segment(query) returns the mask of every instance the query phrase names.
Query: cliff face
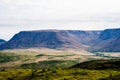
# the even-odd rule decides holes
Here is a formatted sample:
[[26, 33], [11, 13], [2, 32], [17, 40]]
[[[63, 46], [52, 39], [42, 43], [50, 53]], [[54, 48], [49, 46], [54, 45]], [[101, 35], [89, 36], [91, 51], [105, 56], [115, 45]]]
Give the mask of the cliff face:
[[19, 33], [13, 36], [13, 38], [11, 40], [0, 46], [0, 49], [6, 49], [21, 48], [25, 48], [38, 47], [55, 48], [79, 48], [88, 49], [88, 48], [92, 49], [96, 51], [120, 51], [120, 29], [106, 29], [108, 30], [100, 31], [88, 31], [72, 30], [47, 30], [31, 31], [22, 31]]

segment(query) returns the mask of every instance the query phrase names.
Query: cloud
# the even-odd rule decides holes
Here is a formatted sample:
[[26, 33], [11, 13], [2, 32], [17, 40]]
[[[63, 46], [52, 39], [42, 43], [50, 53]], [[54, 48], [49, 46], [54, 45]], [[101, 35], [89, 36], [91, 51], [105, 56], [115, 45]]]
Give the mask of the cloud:
[[[120, 27], [119, 23], [120, 25], [120, 0], [0, 0], [0, 38], [4, 36], [4, 38], [7, 39], [8, 39], [8, 35], [14, 36], [13, 35], [17, 32], [18, 32], [22, 30], [43, 29], [88, 29], [100, 29], [111, 28]], [[5, 35], [7, 36], [5, 37], [4, 35]], [[7, 33], [10, 32], [12, 33]]]
[[[26, 19], [40, 19], [47, 20], [45, 19], [49, 20], [54, 19], [54, 20], [59, 19], [70, 19], [79, 18], [79, 19], [81, 18], [88, 17], [92, 15], [97, 15], [97, 16], [101, 14], [102, 14], [117, 13], [119, 12], [120, 14], [120, 5], [119, 7], [120, 1], [118, 0], [98, 0], [100, 1], [96, 0], [0, 0], [2, 1], [2, 5], [5, 7], [4, 11], [3, 10], [4, 14], [5, 15], [2, 15], [3, 17], [8, 18]], [[8, 12], [4, 12], [6, 10]]]

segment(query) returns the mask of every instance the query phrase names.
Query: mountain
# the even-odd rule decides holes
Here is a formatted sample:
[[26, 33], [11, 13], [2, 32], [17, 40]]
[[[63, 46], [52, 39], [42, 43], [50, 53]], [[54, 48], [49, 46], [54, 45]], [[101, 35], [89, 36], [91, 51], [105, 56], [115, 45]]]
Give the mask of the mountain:
[[14, 35], [13, 38], [4, 44], [0, 46], [0, 49], [6, 49], [23, 48], [39, 47], [52, 48], [72, 48], [85, 49], [93, 51], [109, 51], [107, 52], [116, 51], [114, 52], [120, 51], [120, 30], [119, 28], [117, 29], [108, 29], [101, 31], [90, 31], [74, 30], [45, 30], [29, 31], [22, 31]]
[[21, 48], [39, 47], [55, 48], [65, 48], [63, 47], [70, 48], [87, 48], [86, 45], [87, 44], [91, 44], [89, 43], [93, 41], [93, 39], [96, 39], [100, 33], [100, 31], [88, 31], [72, 30], [40, 30], [38, 31], [22, 31], [15, 35], [13, 37], [11, 40], [1, 46], [0, 45], [0, 49], [6, 49]]
[[94, 49], [94, 50], [99, 51], [105, 51], [112, 52], [110, 51], [115, 52], [117, 52], [118, 51], [119, 53], [120, 49], [120, 29], [107, 29], [103, 31], [102, 30], [101, 34], [100, 34], [98, 39], [94, 41], [97, 43], [94, 43], [94, 47], [93, 45]]
[[6, 42], [5, 40], [1, 39], [0, 40], [0, 45], [1, 45]]

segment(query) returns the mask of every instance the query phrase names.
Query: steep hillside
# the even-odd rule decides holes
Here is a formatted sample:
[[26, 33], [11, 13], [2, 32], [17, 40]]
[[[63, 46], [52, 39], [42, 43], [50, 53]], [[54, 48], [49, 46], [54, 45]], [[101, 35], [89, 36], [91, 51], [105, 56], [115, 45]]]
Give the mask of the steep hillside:
[[95, 42], [96, 42], [94, 45], [94, 50], [99, 51], [104, 51], [113, 52], [117, 52], [118, 51], [119, 53], [120, 49], [120, 29], [107, 29], [102, 32], [101, 33], [99, 37]]
[[55, 49], [56, 48], [73, 48], [84, 49], [92, 51], [113, 52], [119, 52], [120, 50], [120, 30], [119, 28], [117, 29], [107, 29], [103, 31], [88, 31], [72, 30], [46, 30], [30, 31], [22, 31], [15, 35], [13, 37], [11, 40], [0, 46], [0, 49], [6, 49], [23, 48], [40, 47], [51, 48]]
[[56, 48], [65, 48], [63, 47], [72, 48], [86, 48], [85, 44], [90, 44], [89, 41], [90, 43], [93, 39], [97, 38], [98, 34], [99, 36], [99, 31], [85, 31], [69, 30], [42, 30], [38, 31], [23, 31], [17, 34], [9, 41], [5, 44], [1, 46], [0, 45], [0, 49], [6, 49], [19, 48], [23, 48], [38, 47]]

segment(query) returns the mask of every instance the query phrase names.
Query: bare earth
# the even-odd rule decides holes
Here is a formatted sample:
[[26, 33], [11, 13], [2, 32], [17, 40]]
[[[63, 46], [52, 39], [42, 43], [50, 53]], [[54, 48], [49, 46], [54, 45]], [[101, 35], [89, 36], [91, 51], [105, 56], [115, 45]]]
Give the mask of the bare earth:
[[[19, 61], [21, 60], [17, 61], [11, 62], [0, 63], [0, 67], [10, 67], [15, 66], [19, 65], [18, 66], [22, 64], [29, 63], [36, 63], [41, 61], [50, 60], [77, 60], [79, 62], [83, 62], [89, 60], [96, 59], [100, 59], [103, 57], [95, 56], [94, 54], [84, 50], [79, 49], [81, 50], [75, 49], [57, 49], [59, 50], [55, 49], [41, 48], [31, 48], [29, 49], [20, 49], [6, 50], [0, 51], [0, 52], [9, 53], [14, 53], [14, 54], [19, 56], [20, 55], [30, 55], [35, 57], [37, 58], [33, 60], [31, 59], [24, 61]], [[42, 56], [39, 56], [40, 55]]]

